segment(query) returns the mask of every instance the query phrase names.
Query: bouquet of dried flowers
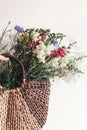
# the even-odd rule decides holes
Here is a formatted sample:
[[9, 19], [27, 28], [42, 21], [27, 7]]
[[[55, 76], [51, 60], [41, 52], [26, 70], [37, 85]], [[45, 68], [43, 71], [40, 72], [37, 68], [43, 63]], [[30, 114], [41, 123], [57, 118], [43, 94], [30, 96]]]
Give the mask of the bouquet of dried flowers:
[[[48, 79], [52, 78], [56, 76], [61, 77], [65, 77], [70, 74], [74, 75], [78, 73], [83, 73], [80, 69], [79, 71], [78, 62], [81, 61], [85, 56], [80, 56], [76, 57], [75, 52], [73, 56], [69, 56], [71, 55], [73, 46], [78, 42], [75, 41], [66, 45], [62, 45], [62, 42], [66, 36], [61, 33], [51, 33], [51, 31], [50, 30], [42, 29], [34, 29], [36, 28], [25, 29], [25, 30], [21, 27], [17, 25], [14, 27], [15, 33], [14, 35], [13, 35], [11, 30], [7, 30], [7, 26], [5, 30], [4, 30], [0, 39], [0, 44], [2, 43], [6, 33], [10, 32], [9, 39], [11, 40], [9, 40], [11, 44], [9, 44], [10, 48], [7, 52], [7, 44], [3, 47], [1, 48], [0, 46], [0, 50], [6, 52], [10, 53], [18, 58], [23, 64], [25, 69], [26, 79], [28, 80], [32, 80], [34, 79], [39, 80]], [[16, 86], [19, 85], [21, 80], [20, 79], [21, 71], [19, 66], [15, 64], [16, 63], [12, 61], [11, 63], [6, 62], [4, 63], [9, 65], [5, 65], [4, 69], [1, 69], [0, 76], [0, 83], [4, 86], [10, 89], [10, 84], [13, 89], [16, 84]], [[3, 62], [1, 65], [1, 68], [3, 68]], [[9, 67], [9, 69], [6, 68]]]

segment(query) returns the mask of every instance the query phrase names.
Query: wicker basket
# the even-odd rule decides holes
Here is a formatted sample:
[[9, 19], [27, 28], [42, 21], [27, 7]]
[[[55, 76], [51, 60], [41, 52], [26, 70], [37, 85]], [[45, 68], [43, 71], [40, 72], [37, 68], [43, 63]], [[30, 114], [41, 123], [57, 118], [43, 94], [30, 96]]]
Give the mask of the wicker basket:
[[0, 130], [41, 130], [41, 129], [45, 123], [47, 118], [48, 108], [49, 101], [50, 89], [50, 81], [48, 80], [36, 81], [38, 80], [27, 81], [26, 83], [25, 77], [25, 73], [23, 64], [15, 57], [11, 55], [7, 54], [2, 54], [5, 56], [10, 58], [14, 60], [18, 63], [20, 64], [22, 72], [22, 82], [21, 86], [14, 89], [4, 91], [4, 94], [2, 91], [2, 86], [0, 89]]

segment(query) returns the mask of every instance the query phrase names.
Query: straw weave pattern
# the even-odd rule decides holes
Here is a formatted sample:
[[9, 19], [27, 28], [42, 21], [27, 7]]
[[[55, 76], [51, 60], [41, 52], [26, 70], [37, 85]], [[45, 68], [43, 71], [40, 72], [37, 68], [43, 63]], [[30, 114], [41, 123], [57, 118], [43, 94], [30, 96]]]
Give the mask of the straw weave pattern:
[[18, 89], [7, 90], [3, 93], [4, 92], [1, 92], [0, 97], [0, 130], [41, 130], [41, 129], [45, 123], [47, 119], [48, 109], [49, 102], [50, 88], [50, 81], [48, 80], [36, 81], [38, 80], [33, 80], [22, 84], [22, 86], [18, 87], [16, 88]]

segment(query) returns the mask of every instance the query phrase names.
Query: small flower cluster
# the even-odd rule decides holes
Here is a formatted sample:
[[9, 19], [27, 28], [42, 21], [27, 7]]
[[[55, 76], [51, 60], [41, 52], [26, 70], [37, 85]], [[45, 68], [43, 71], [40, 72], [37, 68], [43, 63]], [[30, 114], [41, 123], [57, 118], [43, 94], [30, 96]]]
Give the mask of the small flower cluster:
[[62, 57], [65, 57], [66, 53], [65, 49], [63, 47], [59, 47], [57, 50], [53, 50], [51, 51], [51, 55], [54, 57], [60, 57], [58, 56]]
[[[26, 48], [26, 47], [30, 49], [29, 51], [32, 50], [32, 53], [35, 54], [38, 59], [39, 63], [43, 63], [47, 62], [45, 61], [47, 57], [53, 58], [58, 57], [58, 58], [61, 57], [61, 58], [66, 56], [67, 52], [64, 46], [59, 47], [58, 45], [59, 39], [60, 41], [62, 36], [63, 37], [65, 36], [62, 34], [57, 34], [56, 36], [56, 33], [53, 37], [52, 33], [51, 35], [49, 30], [38, 29], [34, 30], [36, 29], [28, 29], [24, 31], [25, 30], [21, 30], [24, 29], [16, 25], [15, 28], [19, 34], [18, 35], [18, 43], [20, 47], [20, 44]], [[57, 35], [61, 35], [60, 37]], [[28, 53], [27, 50], [26, 53]]]

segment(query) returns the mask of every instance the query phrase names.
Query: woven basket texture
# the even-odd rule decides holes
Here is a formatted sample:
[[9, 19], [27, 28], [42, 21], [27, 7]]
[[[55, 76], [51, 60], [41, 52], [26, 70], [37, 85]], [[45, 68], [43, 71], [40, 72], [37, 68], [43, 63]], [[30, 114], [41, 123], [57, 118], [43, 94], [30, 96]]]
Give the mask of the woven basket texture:
[[[4, 88], [2, 86], [0, 89], [0, 130], [41, 130], [41, 129], [44, 125], [46, 123], [48, 111], [49, 102], [50, 88], [50, 81], [48, 80], [41, 80], [43, 81], [34, 80], [25, 82], [24, 75], [24, 69], [22, 64], [21, 63], [23, 71], [23, 82], [21, 86], [16, 88], [16, 89], [7, 90], [3, 93], [2, 89]], [[14, 58], [9, 55], [7, 55], [7, 57]]]

